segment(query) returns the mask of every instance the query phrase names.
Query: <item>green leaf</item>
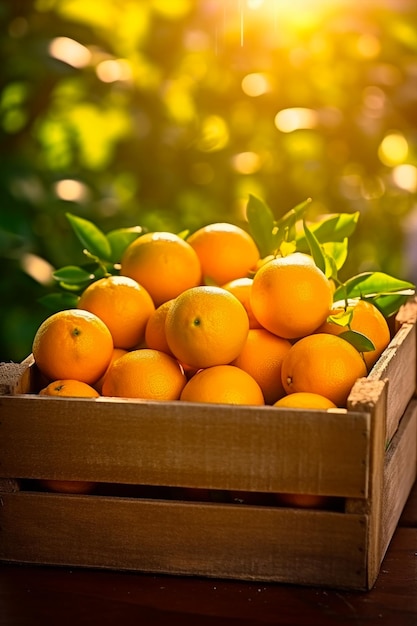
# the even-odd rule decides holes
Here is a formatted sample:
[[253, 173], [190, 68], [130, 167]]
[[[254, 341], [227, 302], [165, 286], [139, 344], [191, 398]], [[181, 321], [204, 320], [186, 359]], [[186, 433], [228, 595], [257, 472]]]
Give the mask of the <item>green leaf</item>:
[[111, 260], [115, 263], [120, 262], [120, 261], [127, 246], [140, 236], [143, 232], [142, 227], [138, 226], [127, 228], [122, 228], [113, 230], [107, 233], [107, 239], [111, 248]]
[[76, 308], [78, 303], [79, 297], [75, 294], [64, 292], [56, 292], [41, 296], [38, 300], [38, 302], [43, 305], [50, 310], [57, 312], [61, 310], [67, 309]]
[[336, 269], [339, 271], [343, 266], [346, 261], [348, 254], [348, 238], [346, 237], [340, 242], [326, 242], [322, 244], [322, 248], [326, 257], [331, 258], [334, 262]]
[[310, 252], [313, 258], [315, 263], [320, 270], [324, 273], [326, 273], [326, 261], [322, 250], [320, 245], [318, 241], [314, 235], [309, 229], [303, 220], [303, 226], [307, 242], [309, 246]]
[[351, 323], [353, 315], [353, 307], [348, 307], [347, 309], [343, 309], [337, 313], [329, 315], [327, 319], [328, 322], [333, 323], [339, 326], [347, 326]]
[[359, 297], [366, 298], [396, 293], [400, 292], [403, 295], [412, 295], [415, 291], [415, 286], [411, 283], [391, 276], [382, 272], [364, 272], [349, 279], [342, 285], [337, 288], [334, 295], [334, 300]]
[[85, 283], [87, 282], [75, 284], [76, 283], [66, 283], [63, 281], [59, 283], [60, 288], [66, 291], [72, 292], [75, 294], [78, 292], [82, 292], [90, 283], [91, 282]]
[[96, 277], [93, 273], [89, 272], [82, 268], [77, 266], [66, 266], [53, 272], [53, 277], [56, 281], [71, 284], [78, 285], [92, 280]]
[[302, 218], [311, 201], [311, 198], [306, 198], [308, 199], [301, 202], [291, 209], [277, 221], [276, 225], [277, 233], [277, 249], [283, 241], [290, 243], [294, 242], [295, 249], [298, 247], [296, 246], [297, 232], [296, 225]]
[[[309, 229], [313, 232], [320, 243], [335, 242], [340, 242], [352, 235], [355, 230], [359, 217], [359, 211], [352, 214], [343, 213], [330, 216], [314, 223], [309, 224]], [[297, 239], [298, 248], [302, 251], [307, 249], [308, 243], [305, 238], [301, 233]]]
[[390, 295], [381, 295], [369, 300], [380, 310], [383, 315], [387, 318], [397, 313], [401, 306], [405, 304], [410, 298], [410, 294], [397, 293]]
[[70, 213], [66, 213], [66, 216], [74, 232], [81, 243], [90, 254], [100, 259], [110, 260], [111, 256], [111, 246], [105, 234], [94, 224], [90, 221]]
[[325, 274], [327, 278], [332, 279], [337, 282], [338, 278], [338, 269], [335, 260], [330, 256], [326, 254], [324, 250], [323, 251], [323, 252], [326, 264], [326, 269]]
[[287, 241], [285, 240], [280, 243], [279, 247], [279, 251], [282, 257], [283, 257], [287, 256], [296, 252], [296, 246], [294, 241]]
[[338, 335], [341, 338], [347, 341], [352, 345], [360, 352], [369, 352], [375, 350], [375, 346], [371, 340], [363, 334], [359, 332], [355, 331], [349, 329]]
[[274, 216], [270, 208], [261, 200], [253, 195], [250, 195], [246, 210], [246, 214], [249, 226], [249, 230], [259, 250], [260, 256], [264, 257], [274, 252], [276, 248], [276, 239], [273, 232], [275, 225]]
[[285, 226], [286, 222], [294, 219], [297, 220], [301, 219], [306, 210], [313, 200], [311, 198], [307, 198], [307, 199], [303, 201], [291, 209], [280, 218], [277, 223], [278, 227]]

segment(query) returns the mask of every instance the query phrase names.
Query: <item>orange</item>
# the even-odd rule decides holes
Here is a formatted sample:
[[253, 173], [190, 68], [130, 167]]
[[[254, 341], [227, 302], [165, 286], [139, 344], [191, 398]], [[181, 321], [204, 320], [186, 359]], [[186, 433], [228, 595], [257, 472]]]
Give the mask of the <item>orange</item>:
[[293, 493], [280, 493], [276, 494], [279, 504], [286, 506], [301, 508], [325, 508], [330, 500], [328, 496], [309, 494]]
[[317, 393], [305, 392], [297, 392], [284, 396], [275, 402], [273, 406], [282, 407], [315, 409], [325, 409], [336, 408], [336, 405], [329, 399]]
[[58, 380], [51, 383], [39, 391], [39, 395], [57, 396], [66, 397], [98, 397], [100, 394], [91, 386], [81, 381], [68, 379], [70, 380]]
[[263, 392], [266, 404], [272, 404], [285, 394], [281, 379], [281, 368], [284, 357], [291, 348], [291, 343], [287, 340], [277, 336], [264, 329], [250, 329], [244, 346], [236, 359], [232, 363], [249, 373], [259, 384]]
[[102, 376], [94, 383], [94, 389], [96, 389], [101, 395], [102, 391], [102, 388], [104, 380], [104, 378], [106, 375], [111, 365], [116, 359], [125, 354], [127, 354], [128, 351], [122, 348], [114, 348], [113, 351], [110, 362], [106, 370]]
[[269, 331], [279, 336], [289, 339], [301, 338], [314, 332], [326, 319], [332, 304], [332, 291], [330, 283], [324, 274], [314, 263], [310, 256], [300, 253], [294, 253], [284, 257], [278, 257], [273, 259], [261, 266], [254, 276], [251, 294], [251, 304], [254, 315], [260, 324]]
[[200, 284], [202, 279], [202, 272], [199, 258], [189, 243], [174, 234], [166, 232], [155, 232], [142, 235], [132, 242], [126, 249], [122, 257], [120, 270], [121, 274], [132, 278], [145, 288], [151, 296], [156, 307], [168, 300], [174, 298], [186, 289]]
[[340, 326], [339, 324], [329, 321], [324, 322], [317, 330], [317, 332], [324, 332], [338, 335], [350, 329], [361, 333], [371, 340], [375, 347], [375, 350], [362, 353], [369, 371], [390, 342], [390, 331], [387, 321], [381, 312], [371, 302], [359, 299], [360, 300], [349, 300], [347, 309], [342, 303], [335, 303], [330, 313], [334, 316], [338, 314], [343, 315], [344, 311], [352, 311], [352, 316], [348, 326]]
[[235, 296], [226, 290], [216, 286], [198, 286], [185, 291], [177, 297], [167, 313], [165, 324], [166, 339], [172, 352], [180, 362], [197, 369], [229, 363], [238, 356], [246, 340], [249, 329], [249, 321], [245, 308]]
[[219, 365], [200, 370], [187, 382], [181, 394], [180, 399], [184, 401], [208, 403], [216, 403], [242, 405], [264, 405], [264, 400], [261, 388], [252, 376], [243, 370], [232, 365]]
[[91, 384], [95, 382], [105, 371], [110, 361], [113, 351], [113, 341], [110, 331], [101, 319], [88, 311], [77, 309], [69, 309], [52, 314], [42, 322], [35, 334], [32, 347], [33, 356], [39, 369], [49, 380], [72, 379]]
[[171, 299], [159, 305], [151, 315], [148, 320], [145, 331], [145, 343], [148, 348], [159, 350], [168, 354], [173, 355], [169, 347], [166, 339], [165, 322], [168, 311], [175, 299]]
[[249, 277], [243, 277], [241, 278], [237, 278], [222, 285], [223, 288], [229, 291], [238, 298], [245, 308], [248, 315], [250, 328], [261, 328], [261, 326], [255, 317], [253, 313], [250, 301], [250, 297], [253, 279]]
[[110, 367], [105, 377], [102, 391], [103, 395], [154, 400], [171, 401], [179, 399], [181, 392], [187, 381], [182, 368], [174, 358], [160, 351], [149, 349], [141, 349], [129, 352], [115, 360]]
[[147, 320], [155, 308], [152, 298], [146, 290], [133, 279], [125, 276], [108, 276], [92, 283], [82, 293], [78, 302], [78, 308], [87, 310], [98, 316], [107, 326], [112, 334], [114, 346], [118, 348], [130, 349], [138, 346], [144, 336]]
[[337, 336], [324, 333], [319, 333], [310, 335], [299, 340], [293, 345], [283, 360], [281, 373], [283, 386], [287, 393], [302, 392], [316, 393], [330, 399], [337, 407], [345, 407], [347, 398], [354, 383], [358, 378], [366, 376], [366, 366], [360, 354], [353, 346], [343, 339]]
[[50, 491], [61, 493], [74, 494], [84, 494], [91, 493], [94, 489], [98, 483], [91, 481], [82, 481], [41, 479], [39, 482], [42, 487]]
[[258, 249], [251, 235], [241, 228], [235, 225], [227, 223], [214, 223], [201, 228], [190, 235], [187, 240], [196, 252], [200, 260], [204, 279], [221, 285], [234, 279], [246, 276], [254, 268], [260, 257]]

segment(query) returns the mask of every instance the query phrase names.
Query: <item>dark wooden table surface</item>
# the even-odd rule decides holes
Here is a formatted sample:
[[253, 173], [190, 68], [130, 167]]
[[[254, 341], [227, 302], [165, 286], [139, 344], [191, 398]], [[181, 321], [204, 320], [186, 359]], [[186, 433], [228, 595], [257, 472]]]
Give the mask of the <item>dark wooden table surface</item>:
[[0, 626], [58, 626], [90, 624], [94, 626], [166, 625], [173, 626], [253, 626], [266, 624], [300, 626], [315, 624], [319, 626], [365, 625], [396, 626], [417, 626], [417, 483], [413, 489], [382, 565], [379, 577], [373, 589], [367, 593], [283, 585], [207, 579], [146, 575], [136, 573], [4, 564], [0, 564]]

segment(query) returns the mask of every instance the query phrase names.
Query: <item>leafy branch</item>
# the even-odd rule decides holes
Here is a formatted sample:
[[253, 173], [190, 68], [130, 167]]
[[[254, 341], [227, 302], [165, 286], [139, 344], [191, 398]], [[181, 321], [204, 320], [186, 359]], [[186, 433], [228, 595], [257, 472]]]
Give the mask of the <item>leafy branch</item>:
[[[311, 203], [310, 197], [276, 219], [272, 211], [264, 201], [250, 194], [247, 206], [247, 215], [249, 231], [257, 244], [261, 257], [276, 256], [285, 256], [295, 251], [311, 254], [315, 263], [335, 286], [333, 302], [342, 302], [343, 313], [339, 316], [329, 315], [329, 321], [347, 328], [341, 335], [362, 352], [374, 349], [368, 338], [350, 328], [350, 315], [349, 302], [353, 299], [365, 299], [373, 303], [387, 318], [395, 313], [415, 292], [415, 287], [412, 283], [398, 279], [381, 272], [365, 272], [351, 277], [343, 283], [338, 275], [347, 258], [349, 237], [354, 233], [359, 217], [359, 212], [324, 215], [319, 221], [307, 223], [305, 214]], [[68, 212], [66, 216], [73, 231], [80, 243], [87, 262], [79, 266], [69, 265], [56, 270], [52, 275], [60, 290], [46, 295], [39, 299], [47, 308], [59, 310], [76, 306], [79, 296], [88, 285], [100, 278], [118, 273], [123, 252], [130, 243], [143, 233], [142, 227], [121, 228], [105, 233], [92, 222]]]
[[83, 253], [87, 259], [86, 264], [79, 266], [71, 265], [65, 266], [53, 272], [53, 277], [59, 287], [59, 291], [47, 294], [39, 299], [42, 304], [51, 310], [60, 310], [76, 306], [81, 292], [91, 283], [101, 278], [118, 273], [118, 266], [125, 248], [134, 240], [143, 233], [142, 227], [138, 226], [113, 230], [106, 234], [101, 231], [93, 222], [70, 213], [65, 214], [73, 231], [83, 248]]
[[270, 208], [260, 199], [250, 196], [247, 208], [247, 217], [250, 231], [258, 246], [261, 256], [285, 256], [287, 250], [307, 253], [311, 255], [315, 263], [335, 285], [333, 302], [342, 302], [342, 313], [338, 316], [329, 315], [328, 321], [347, 328], [341, 335], [361, 352], [374, 350], [374, 344], [366, 336], [350, 328], [351, 317], [352, 313], [348, 303], [353, 299], [365, 299], [373, 303], [382, 313], [387, 318], [396, 313], [401, 306], [415, 293], [415, 286], [410, 282], [398, 279], [382, 272], [364, 272], [354, 276], [343, 282], [339, 279], [339, 273], [347, 259], [349, 237], [354, 233], [359, 217], [359, 211], [351, 214], [343, 213], [325, 216], [317, 222], [308, 224], [305, 217], [305, 213], [310, 203], [309, 199], [292, 209], [276, 220]]

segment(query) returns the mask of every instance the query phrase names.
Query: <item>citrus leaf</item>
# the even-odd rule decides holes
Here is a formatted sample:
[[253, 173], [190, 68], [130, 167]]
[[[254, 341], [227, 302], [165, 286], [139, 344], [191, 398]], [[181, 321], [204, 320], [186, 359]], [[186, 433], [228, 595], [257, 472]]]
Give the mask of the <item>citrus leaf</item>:
[[323, 252], [326, 264], [326, 269], [325, 274], [327, 278], [335, 280], [337, 282], [338, 273], [338, 269], [335, 261], [334, 258], [326, 254], [324, 250], [323, 251]]
[[280, 233], [285, 233], [285, 235], [281, 237], [281, 241], [285, 239], [287, 241], [295, 240], [297, 235], [295, 225], [301, 218], [311, 202], [311, 198], [307, 198], [307, 199], [297, 205], [284, 214], [276, 223], [277, 228]]
[[347, 326], [351, 323], [353, 315], [353, 311], [352, 307], [348, 307], [347, 309], [343, 309], [337, 313], [329, 315], [327, 319], [328, 322], [335, 324], [342, 327]]
[[[359, 217], [359, 212], [352, 213], [354, 214], [343, 213], [330, 216], [314, 223], [309, 224], [309, 228], [313, 232], [320, 243], [334, 242], [341, 241], [351, 236], [355, 230]], [[300, 250], [306, 250], [308, 245], [305, 237], [300, 233], [297, 243]]]
[[77, 283], [66, 283], [63, 281], [59, 283], [59, 285], [63, 290], [72, 292], [75, 294], [78, 292], [82, 292], [90, 283], [91, 285], [91, 281], [75, 284]]
[[105, 234], [94, 224], [90, 221], [70, 213], [66, 213], [66, 216], [74, 232], [81, 243], [89, 253], [100, 259], [110, 260], [111, 254], [111, 246]]
[[385, 273], [377, 271], [378, 272], [364, 272], [350, 278], [342, 285], [337, 288], [334, 295], [334, 300], [358, 297], [373, 297], [401, 292], [402, 295], [412, 295], [415, 290], [415, 286], [411, 283], [391, 276]]
[[279, 248], [280, 254], [284, 257], [294, 253], [296, 250], [296, 246], [294, 241], [282, 241], [280, 244]]
[[186, 240], [190, 233], [190, 229], [185, 229], [177, 233], [177, 236], [184, 240]]
[[41, 296], [38, 300], [39, 303], [43, 305], [47, 308], [53, 311], [57, 312], [61, 310], [73, 308], [77, 307], [79, 297], [75, 294], [60, 292], [55, 292], [57, 293], [52, 293]]
[[403, 294], [399, 292], [391, 295], [381, 295], [369, 300], [381, 311], [385, 318], [387, 318], [397, 313], [401, 306], [405, 304], [410, 298], [411, 293], [407, 293]]
[[338, 335], [341, 338], [347, 341], [352, 345], [360, 352], [369, 352], [375, 350], [375, 346], [371, 340], [363, 334], [359, 332], [355, 331], [349, 329]]
[[140, 236], [143, 232], [142, 227], [138, 226], [127, 228], [122, 228], [113, 230], [107, 233], [107, 239], [111, 248], [111, 253], [110, 257], [112, 261], [116, 263], [120, 261], [127, 246]]
[[275, 224], [273, 213], [266, 203], [255, 196], [250, 194], [246, 210], [246, 215], [248, 222], [250, 233], [254, 240], [259, 250], [260, 256], [264, 257], [274, 252], [276, 248], [275, 238], [273, 232]]
[[66, 266], [53, 272], [53, 277], [56, 281], [65, 283], [70, 284], [78, 285], [92, 280], [96, 277], [94, 274], [87, 271], [80, 267], [76, 266]]
[[278, 220], [277, 225], [280, 226], [285, 225], [286, 221], [294, 218], [294, 216], [296, 220], [301, 219], [301, 218], [308, 207], [312, 201], [311, 197], [306, 199], [291, 209], [287, 212]]
[[323, 252], [319, 243], [315, 236], [309, 229], [303, 220], [303, 226], [305, 234], [309, 247], [311, 255], [312, 256], [317, 267], [324, 273], [326, 273], [326, 261]]
[[333, 259], [336, 269], [339, 270], [343, 267], [348, 255], [348, 238], [346, 237], [340, 242], [332, 241], [334, 242], [326, 242], [322, 244], [322, 248], [326, 257]]

